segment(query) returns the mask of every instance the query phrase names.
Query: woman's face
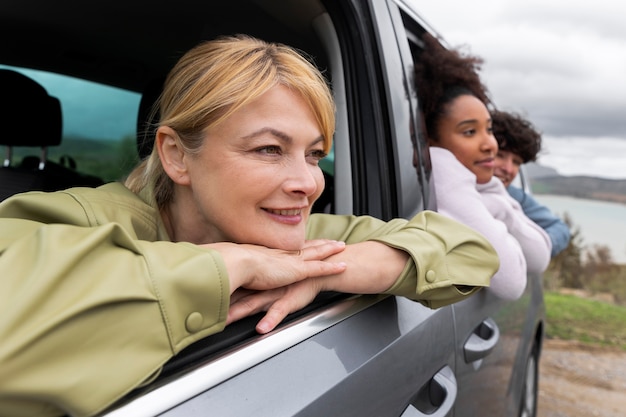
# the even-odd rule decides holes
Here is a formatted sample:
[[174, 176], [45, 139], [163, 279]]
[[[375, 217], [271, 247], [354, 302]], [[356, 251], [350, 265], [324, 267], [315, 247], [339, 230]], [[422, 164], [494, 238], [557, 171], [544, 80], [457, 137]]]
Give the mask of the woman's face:
[[485, 183], [490, 181], [494, 172], [494, 160], [498, 149], [497, 142], [492, 132], [491, 116], [486, 106], [476, 97], [469, 95], [461, 95], [447, 105], [447, 111], [440, 119], [437, 127], [438, 141], [431, 141], [431, 145], [445, 148], [452, 152], [461, 163], [476, 175], [477, 183]]
[[507, 187], [511, 184], [518, 174], [521, 166], [524, 162], [522, 157], [510, 151], [499, 150], [495, 160], [494, 175], [498, 177], [503, 183]]
[[180, 193], [176, 189], [175, 202], [179, 200], [189, 208], [184, 227], [196, 229], [196, 235], [192, 241], [206, 243], [225, 241], [256, 244], [279, 249], [296, 250], [304, 246], [305, 228], [313, 203], [324, 190], [324, 178], [318, 162], [325, 156], [322, 133], [309, 106], [298, 94], [283, 86], [276, 86], [254, 101], [240, 109], [219, 125], [209, 129], [199, 154], [185, 157], [189, 176], [189, 185]]

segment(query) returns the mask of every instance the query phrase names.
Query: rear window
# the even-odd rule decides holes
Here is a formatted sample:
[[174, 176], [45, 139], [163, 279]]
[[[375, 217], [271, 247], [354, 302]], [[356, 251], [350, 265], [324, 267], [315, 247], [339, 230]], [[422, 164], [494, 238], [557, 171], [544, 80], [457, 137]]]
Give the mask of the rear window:
[[[136, 137], [136, 122], [141, 94], [68, 76], [42, 71], [3, 65], [0, 67], [17, 71], [36, 81], [46, 89], [49, 95], [56, 97], [61, 103], [63, 123], [63, 134], [61, 145], [48, 148], [48, 159], [68, 166], [74, 165], [77, 171], [98, 177], [106, 182], [123, 179], [137, 162]], [[12, 164], [17, 164], [26, 156], [39, 154], [39, 149], [16, 147], [13, 149]]]

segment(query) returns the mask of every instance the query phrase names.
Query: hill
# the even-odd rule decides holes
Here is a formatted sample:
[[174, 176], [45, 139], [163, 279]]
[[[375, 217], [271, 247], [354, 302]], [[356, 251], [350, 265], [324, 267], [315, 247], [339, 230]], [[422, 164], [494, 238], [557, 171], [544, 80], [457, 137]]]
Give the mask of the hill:
[[556, 170], [535, 163], [527, 164], [525, 171], [526, 176], [529, 180], [533, 193], [538, 194], [545, 194], [562, 195], [580, 198], [600, 200], [626, 204], [626, 180], [620, 180], [610, 179], [588, 176], [566, 176], [560, 175]]

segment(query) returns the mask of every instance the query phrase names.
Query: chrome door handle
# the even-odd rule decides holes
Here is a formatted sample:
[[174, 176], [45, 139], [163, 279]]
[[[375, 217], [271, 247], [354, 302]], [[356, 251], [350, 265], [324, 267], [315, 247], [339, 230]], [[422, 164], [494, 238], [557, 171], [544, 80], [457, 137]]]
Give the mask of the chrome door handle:
[[443, 417], [449, 414], [453, 406], [457, 396], [457, 386], [456, 379], [453, 372], [449, 366], [445, 366], [426, 384], [422, 387], [401, 415], [401, 417]]
[[492, 352], [499, 340], [500, 334], [499, 329], [494, 320], [490, 318], [486, 318], [480, 325], [476, 327], [463, 346], [465, 361], [467, 364], [481, 360]]

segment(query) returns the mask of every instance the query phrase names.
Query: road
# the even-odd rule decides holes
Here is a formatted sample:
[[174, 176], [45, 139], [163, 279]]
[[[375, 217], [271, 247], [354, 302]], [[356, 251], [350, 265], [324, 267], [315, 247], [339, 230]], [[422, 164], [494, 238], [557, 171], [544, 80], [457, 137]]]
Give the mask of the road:
[[539, 401], [537, 417], [626, 417], [626, 352], [614, 349], [590, 347], [573, 342], [546, 339], [540, 363]]

